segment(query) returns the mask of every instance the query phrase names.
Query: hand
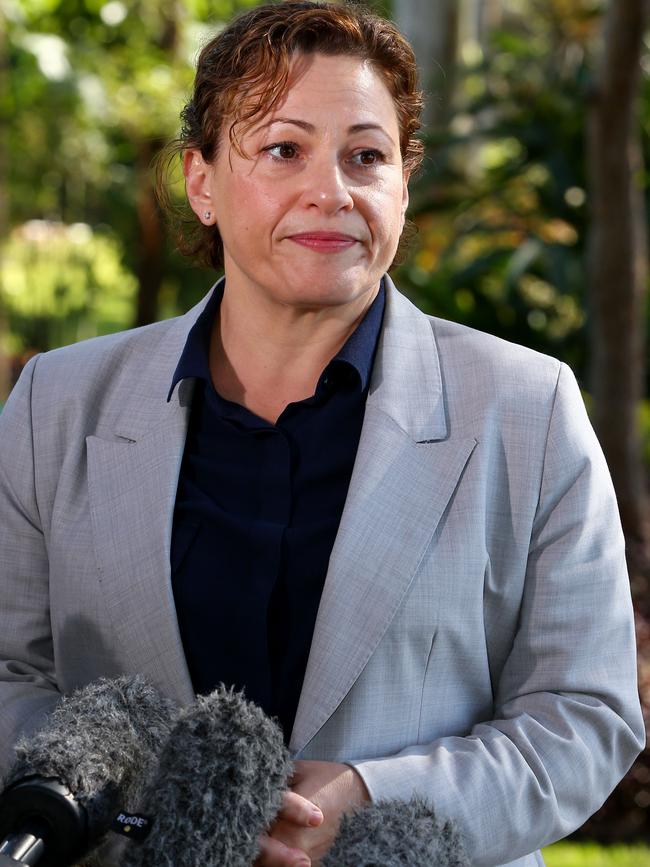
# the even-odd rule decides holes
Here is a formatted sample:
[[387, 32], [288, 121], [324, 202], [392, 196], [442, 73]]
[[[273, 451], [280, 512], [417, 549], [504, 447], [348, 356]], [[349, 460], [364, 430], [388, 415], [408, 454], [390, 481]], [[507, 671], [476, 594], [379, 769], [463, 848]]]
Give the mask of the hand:
[[[307, 867], [311, 864], [316, 865], [332, 844], [337, 832], [342, 814], [370, 800], [368, 792], [362, 779], [353, 768], [344, 764], [316, 761], [299, 760], [295, 764], [294, 774], [291, 783], [291, 791], [286, 793], [283, 805], [268, 833], [261, 838], [261, 852], [253, 867]], [[313, 816], [313, 807], [320, 808], [321, 816]]]
[[286, 823], [289, 827], [298, 828], [306, 828], [319, 826], [323, 821], [323, 815], [321, 811], [315, 804], [292, 791], [285, 791], [282, 805], [272, 826], [267, 834], [263, 834], [260, 839], [260, 854], [252, 867], [308, 867], [311, 862], [306, 852], [272, 835], [273, 830], [279, 822]]

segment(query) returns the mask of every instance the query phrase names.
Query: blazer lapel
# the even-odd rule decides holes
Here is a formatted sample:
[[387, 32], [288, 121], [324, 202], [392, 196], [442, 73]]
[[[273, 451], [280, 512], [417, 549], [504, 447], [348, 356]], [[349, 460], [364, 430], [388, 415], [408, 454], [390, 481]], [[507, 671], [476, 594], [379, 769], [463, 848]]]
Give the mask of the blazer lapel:
[[[302, 750], [341, 702], [367, 662], [395, 614], [476, 443], [470, 438], [449, 439], [437, 351], [429, 320], [396, 290], [388, 276], [386, 313], [366, 407], [366, 413], [348, 496], [330, 561], [290, 746], [293, 753]], [[181, 382], [168, 403], [166, 397], [173, 372], [191, 327], [208, 299], [171, 324], [158, 353], [142, 362], [142, 371], [111, 434], [87, 437], [90, 515], [104, 590], [119, 641], [127, 649], [134, 666], [179, 703], [189, 703], [194, 697], [180, 638], [172, 592], [169, 556], [174, 502], [189, 416], [192, 382]]]
[[391, 622], [411, 584], [421, 560], [477, 441], [473, 438], [448, 436], [441, 375], [433, 332], [429, 320], [397, 291], [388, 277], [384, 326], [377, 352], [356, 461], [319, 608], [307, 669], [290, 744], [292, 753], [301, 751], [337, 708], [365, 666]]
[[168, 695], [183, 705], [192, 701], [194, 694], [182, 647], [171, 586], [171, 571], [169, 557], [173, 511], [191, 404], [193, 380], [181, 381], [168, 402], [167, 397], [173, 373], [190, 330], [208, 297], [169, 327], [152, 357], [142, 359], [119, 418], [111, 431], [87, 438], [88, 479], [90, 515], [101, 581], [118, 641], [132, 663], [132, 669], [142, 673]]

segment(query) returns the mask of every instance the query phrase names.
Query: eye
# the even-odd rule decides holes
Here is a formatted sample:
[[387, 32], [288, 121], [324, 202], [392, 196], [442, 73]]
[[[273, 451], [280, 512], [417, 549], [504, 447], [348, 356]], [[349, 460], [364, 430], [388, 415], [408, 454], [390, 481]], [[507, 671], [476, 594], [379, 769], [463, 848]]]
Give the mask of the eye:
[[[288, 141], [284, 141], [266, 146], [262, 151], [269, 154], [270, 158], [274, 161], [287, 163], [295, 160], [299, 151], [299, 146], [294, 142]], [[365, 149], [355, 154], [351, 158], [355, 165], [367, 169], [372, 169], [385, 161], [385, 155], [377, 149]]]
[[[278, 162], [287, 162], [292, 161], [296, 154], [298, 149], [297, 145], [295, 143], [288, 141], [284, 141], [264, 147], [263, 151], [268, 153], [272, 159]], [[273, 151], [279, 151], [280, 155], [273, 154]]]
[[[385, 157], [383, 153], [376, 149], [366, 149], [354, 155], [353, 159], [359, 158], [363, 158], [360, 165], [366, 168], [372, 168], [385, 161]], [[369, 157], [371, 158], [371, 162], [364, 161]]]

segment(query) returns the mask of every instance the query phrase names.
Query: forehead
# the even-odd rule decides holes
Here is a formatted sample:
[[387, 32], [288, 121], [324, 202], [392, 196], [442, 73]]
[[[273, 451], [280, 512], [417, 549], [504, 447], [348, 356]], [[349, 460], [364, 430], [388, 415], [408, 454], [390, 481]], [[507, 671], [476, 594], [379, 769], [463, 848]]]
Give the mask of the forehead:
[[278, 117], [295, 117], [309, 122], [316, 127], [339, 122], [348, 126], [365, 123], [377, 123], [391, 127], [394, 132], [398, 129], [398, 120], [394, 101], [382, 76], [369, 61], [347, 55], [325, 55], [317, 53], [310, 55], [296, 55], [292, 62], [287, 86], [281, 98], [270, 111], [255, 118], [253, 129], [258, 129]]

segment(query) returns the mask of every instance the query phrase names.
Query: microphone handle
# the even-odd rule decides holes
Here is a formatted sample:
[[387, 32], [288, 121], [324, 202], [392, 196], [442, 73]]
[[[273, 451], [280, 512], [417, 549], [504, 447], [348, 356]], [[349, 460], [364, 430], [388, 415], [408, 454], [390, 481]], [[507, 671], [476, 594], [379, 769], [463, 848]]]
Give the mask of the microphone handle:
[[0, 855], [6, 855], [19, 864], [47, 867], [67, 867], [76, 863], [85, 850], [88, 839], [87, 816], [85, 808], [76, 800], [67, 787], [55, 779], [32, 776], [20, 780], [8, 786], [0, 797]]
[[11, 833], [0, 843], [0, 867], [7, 867], [18, 864], [25, 865], [37, 865], [40, 861], [45, 852], [45, 838], [47, 834], [47, 828], [37, 821], [33, 821], [23, 826], [20, 831]]

